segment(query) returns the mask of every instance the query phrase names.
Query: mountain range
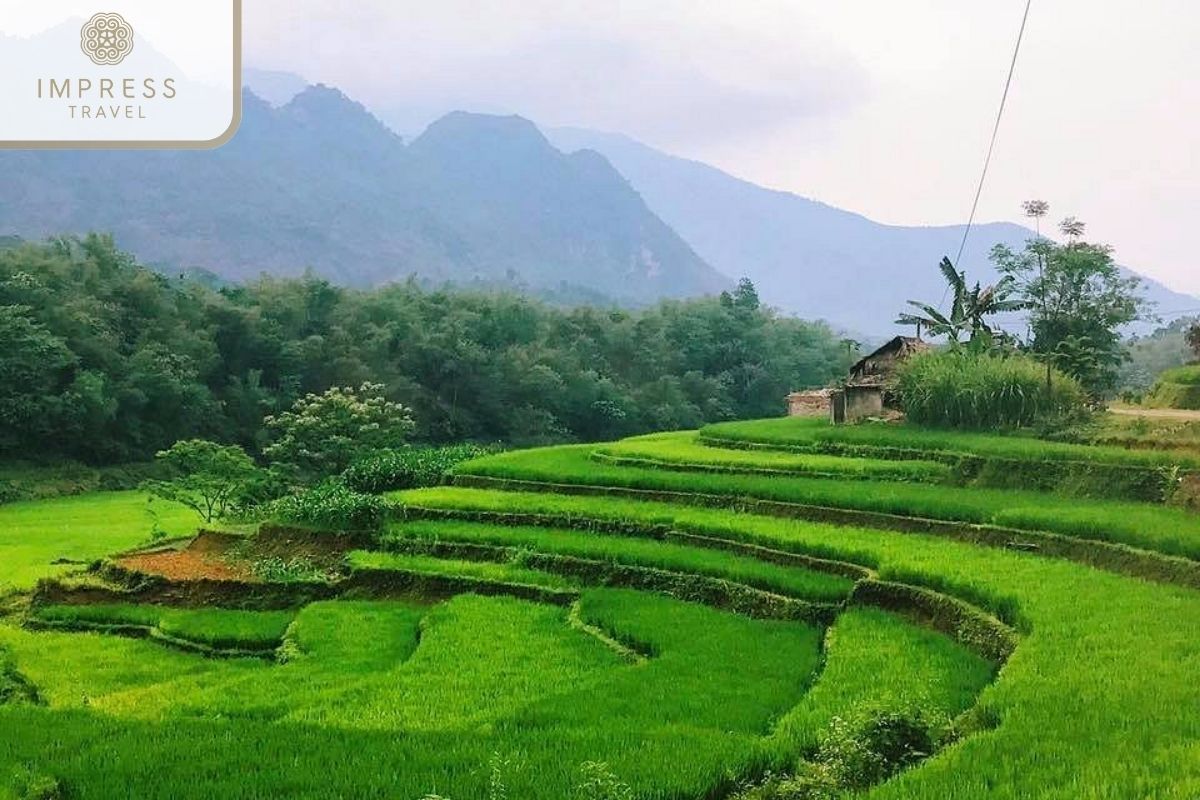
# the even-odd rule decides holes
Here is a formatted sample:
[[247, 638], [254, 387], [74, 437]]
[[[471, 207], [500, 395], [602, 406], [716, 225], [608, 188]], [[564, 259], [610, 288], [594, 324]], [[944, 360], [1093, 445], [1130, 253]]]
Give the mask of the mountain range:
[[[792, 193], [764, 188], [702, 163], [668, 155], [625, 136], [572, 128], [560, 128], [547, 131], [550, 140], [566, 152], [588, 147], [603, 154], [632, 183], [649, 205], [711, 264], [726, 275], [749, 275], [768, 301], [802, 317], [829, 319], [849, 329], [874, 334], [885, 332], [908, 298], [937, 303], [946, 289], [936, 264], [945, 254], [954, 259], [963, 240], [964, 226], [892, 226]], [[1019, 250], [1036, 232], [1012, 223], [985, 223], [972, 226], [959, 264], [972, 282], [993, 283], [999, 278], [987, 255], [995, 244], [1004, 244]], [[1200, 301], [1143, 277], [1145, 294], [1162, 312], [1197, 307]]]
[[[120, 245], [166, 270], [202, 267], [234, 281], [264, 273], [294, 275], [308, 268], [346, 285], [368, 286], [415, 276], [427, 282], [509, 287], [566, 300], [635, 304], [720, 291], [744, 276], [753, 279], [765, 301], [786, 311], [872, 336], [893, 331], [892, 321], [910, 297], [935, 302], [945, 289], [935, 265], [944, 254], [956, 254], [964, 228], [890, 226], [798, 195], [764, 188], [701, 163], [666, 154], [621, 135], [565, 127], [544, 131], [524, 118], [456, 112], [443, 116], [408, 143], [342, 92], [285, 73], [248, 71], [242, 127], [231, 143], [215, 151], [0, 152], [0, 213], [0, 233], [32, 237], [91, 230], [112, 231]], [[961, 261], [972, 280], [995, 280], [986, 252], [997, 242], [1019, 247], [1033, 232], [1008, 222], [975, 225]], [[1200, 306], [1200, 301], [1148, 280], [1146, 293], [1165, 310]]]
[[245, 92], [242, 125], [232, 143], [212, 151], [8, 151], [0, 156], [0, 232], [30, 237], [91, 230], [111, 231], [121, 245], [149, 263], [173, 269], [200, 266], [233, 281], [263, 273], [295, 275], [309, 268], [342, 284], [366, 286], [417, 276], [427, 281], [555, 289], [574, 284], [622, 302], [715, 292], [731, 284], [650, 210], [625, 179], [592, 150], [566, 154], [553, 147], [533, 123], [521, 118], [449, 113], [408, 145], [360, 105], [333, 88], [310, 85], [279, 107]]

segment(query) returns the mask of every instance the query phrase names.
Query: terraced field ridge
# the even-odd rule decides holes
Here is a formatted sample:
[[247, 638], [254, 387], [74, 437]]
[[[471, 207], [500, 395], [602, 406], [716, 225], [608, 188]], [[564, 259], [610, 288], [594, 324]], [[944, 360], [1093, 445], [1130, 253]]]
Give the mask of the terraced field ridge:
[[[44, 569], [47, 557], [95, 556], [96, 540], [20, 549], [0, 541], [21, 593], [0, 620], [0, 777], [13, 774], [13, 793], [40, 782], [75, 797], [338, 797], [754, 799], [847, 796], [887, 798], [1192, 798], [1200, 784], [1200, 515], [1169, 503], [1171, 483], [1194, 466], [1164, 454], [1061, 446], [1010, 437], [976, 437], [896, 427], [825, 430], [808, 421], [770, 420], [600, 444], [516, 451], [461, 464], [450, 485], [391, 493], [391, 521], [370, 536], [266, 526], [255, 535], [206, 534], [131, 553], [126, 531], [92, 567]], [[868, 733], [882, 730], [922, 745], [890, 761]], [[1116, 499], [1094, 489], [1116, 475], [1124, 478]]]

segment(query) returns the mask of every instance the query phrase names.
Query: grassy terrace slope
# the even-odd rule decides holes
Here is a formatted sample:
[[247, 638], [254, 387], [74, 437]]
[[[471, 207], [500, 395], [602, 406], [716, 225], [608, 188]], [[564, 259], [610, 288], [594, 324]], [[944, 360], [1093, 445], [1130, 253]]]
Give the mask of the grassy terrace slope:
[[595, 462], [590, 456], [594, 445], [556, 447], [500, 454], [473, 461], [459, 467], [459, 475], [565, 485], [619, 487], [648, 491], [709, 495], [727, 499], [733, 505], [738, 498], [754, 498], [785, 503], [842, 508], [940, 520], [993, 525], [1115, 542], [1191, 559], [1200, 559], [1200, 516], [1185, 510], [1144, 503], [1073, 499], [1030, 491], [946, 487], [883, 481], [866, 486], [863, 481], [731, 473], [710, 474], [660, 467], [618, 466]]
[[1158, 376], [1157, 380], [1148, 395], [1145, 402], [1149, 407], [1189, 410], [1200, 410], [1200, 365], [1194, 364], [1166, 371]]
[[905, 451], [928, 458], [940, 455], [965, 455], [1026, 461], [1074, 461], [1098, 464], [1154, 467], [1180, 465], [1190, 468], [1200, 468], [1200, 458], [1194, 455], [1052, 442], [1021, 436], [942, 430], [909, 425], [866, 424], [862, 425], [832, 426], [823, 418], [783, 418], [713, 424], [701, 429], [701, 439], [836, 453], [855, 451], [861, 454], [890, 449]]
[[788, 452], [754, 451], [709, 447], [697, 441], [695, 432], [683, 431], [635, 437], [595, 448], [593, 456], [597, 461], [632, 466], [649, 466], [666, 465], [708, 471], [741, 471], [765, 474], [804, 475], [827, 477], [928, 482], [945, 482], [951, 479], [953, 471], [946, 465], [932, 461], [868, 459]]
[[35, 619], [39, 626], [56, 629], [108, 631], [139, 635], [144, 634], [179, 645], [189, 645], [214, 651], [259, 652], [272, 650], [281, 644], [287, 628], [296, 615], [290, 611], [248, 611], [225, 609], [197, 609], [173, 608], [151, 605], [97, 604], [93, 605], [52, 605], [37, 609]]
[[464, 522], [421, 521], [391, 525], [381, 544], [384, 548], [461, 544], [501, 548], [516, 558], [527, 552], [545, 553], [722, 578], [790, 596], [832, 602], [843, 600], [852, 588], [852, 581], [846, 577], [775, 564], [744, 556], [641, 538], [591, 534], [567, 529], [503, 526]]
[[[491, 515], [531, 515], [593, 527], [605, 520], [618, 525], [642, 522], [872, 565], [884, 576], [923, 583], [990, 606], [1021, 622], [1025, 634], [994, 684], [982, 692], [974, 717], [999, 723], [994, 730], [967, 737], [920, 766], [870, 792], [871, 797], [940, 800], [947, 798], [1050, 798], [1100, 800], [1123, 798], [1193, 798], [1200, 779], [1200, 670], [1200, 592], [1106, 573], [1068, 562], [919, 535], [820, 524], [680, 505], [623, 499], [445, 487], [397, 494], [395, 498], [414, 507], [447, 509], [481, 518]], [[872, 659], [863, 659], [835, 681], [832, 660], [826, 678], [783, 723], [813, 717], [805, 708], [822, 691], [871, 682], [877, 674]], [[526, 456], [543, 464], [547, 451], [530, 451]]]

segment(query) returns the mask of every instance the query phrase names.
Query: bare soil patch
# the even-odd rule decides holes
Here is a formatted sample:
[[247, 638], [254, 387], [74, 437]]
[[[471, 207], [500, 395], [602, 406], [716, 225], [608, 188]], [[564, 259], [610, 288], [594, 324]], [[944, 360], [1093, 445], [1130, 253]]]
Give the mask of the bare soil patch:
[[173, 581], [206, 580], [258, 582], [248, 563], [237, 559], [231, 552], [240, 542], [240, 538], [222, 534], [201, 532], [188, 546], [180, 550], [170, 550], [129, 554], [118, 559], [115, 563], [125, 568], [163, 577]]

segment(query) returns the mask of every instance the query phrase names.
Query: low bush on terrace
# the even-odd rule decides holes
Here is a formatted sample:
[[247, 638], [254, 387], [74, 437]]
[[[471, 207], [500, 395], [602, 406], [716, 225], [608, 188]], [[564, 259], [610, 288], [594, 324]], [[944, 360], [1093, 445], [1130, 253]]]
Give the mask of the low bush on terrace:
[[310, 560], [302, 557], [284, 558], [274, 556], [253, 561], [250, 568], [256, 577], [264, 581], [274, 583], [305, 583], [331, 580], [334, 576], [331, 571], [315, 564]]
[[467, 443], [444, 447], [412, 447], [376, 451], [357, 461], [343, 473], [343, 479], [347, 486], [360, 493], [379, 494], [387, 491], [439, 485], [453, 467], [460, 463], [488, 453], [493, 449]]
[[936, 747], [934, 730], [919, 710], [889, 711], [859, 710], [847, 718], [835, 717], [830, 729], [824, 736], [812, 760], [801, 762], [794, 776], [775, 781], [769, 781], [761, 787], [737, 796], [736, 800], [836, 800], [848, 791], [867, 789], [929, 756]]
[[360, 493], [351, 489], [339, 480], [331, 479], [298, 493], [274, 500], [264, 507], [264, 516], [279, 521], [296, 523], [334, 531], [374, 531], [380, 528], [385, 518], [389, 504], [379, 496]]
[[982, 430], [1026, 427], [1047, 419], [1061, 419], [1084, 414], [1087, 396], [1077, 381], [1051, 368], [1048, 377], [1047, 367], [1025, 356], [977, 353], [966, 350], [949, 350], [922, 354], [909, 360], [900, 371], [897, 389], [909, 420], [920, 424]]

